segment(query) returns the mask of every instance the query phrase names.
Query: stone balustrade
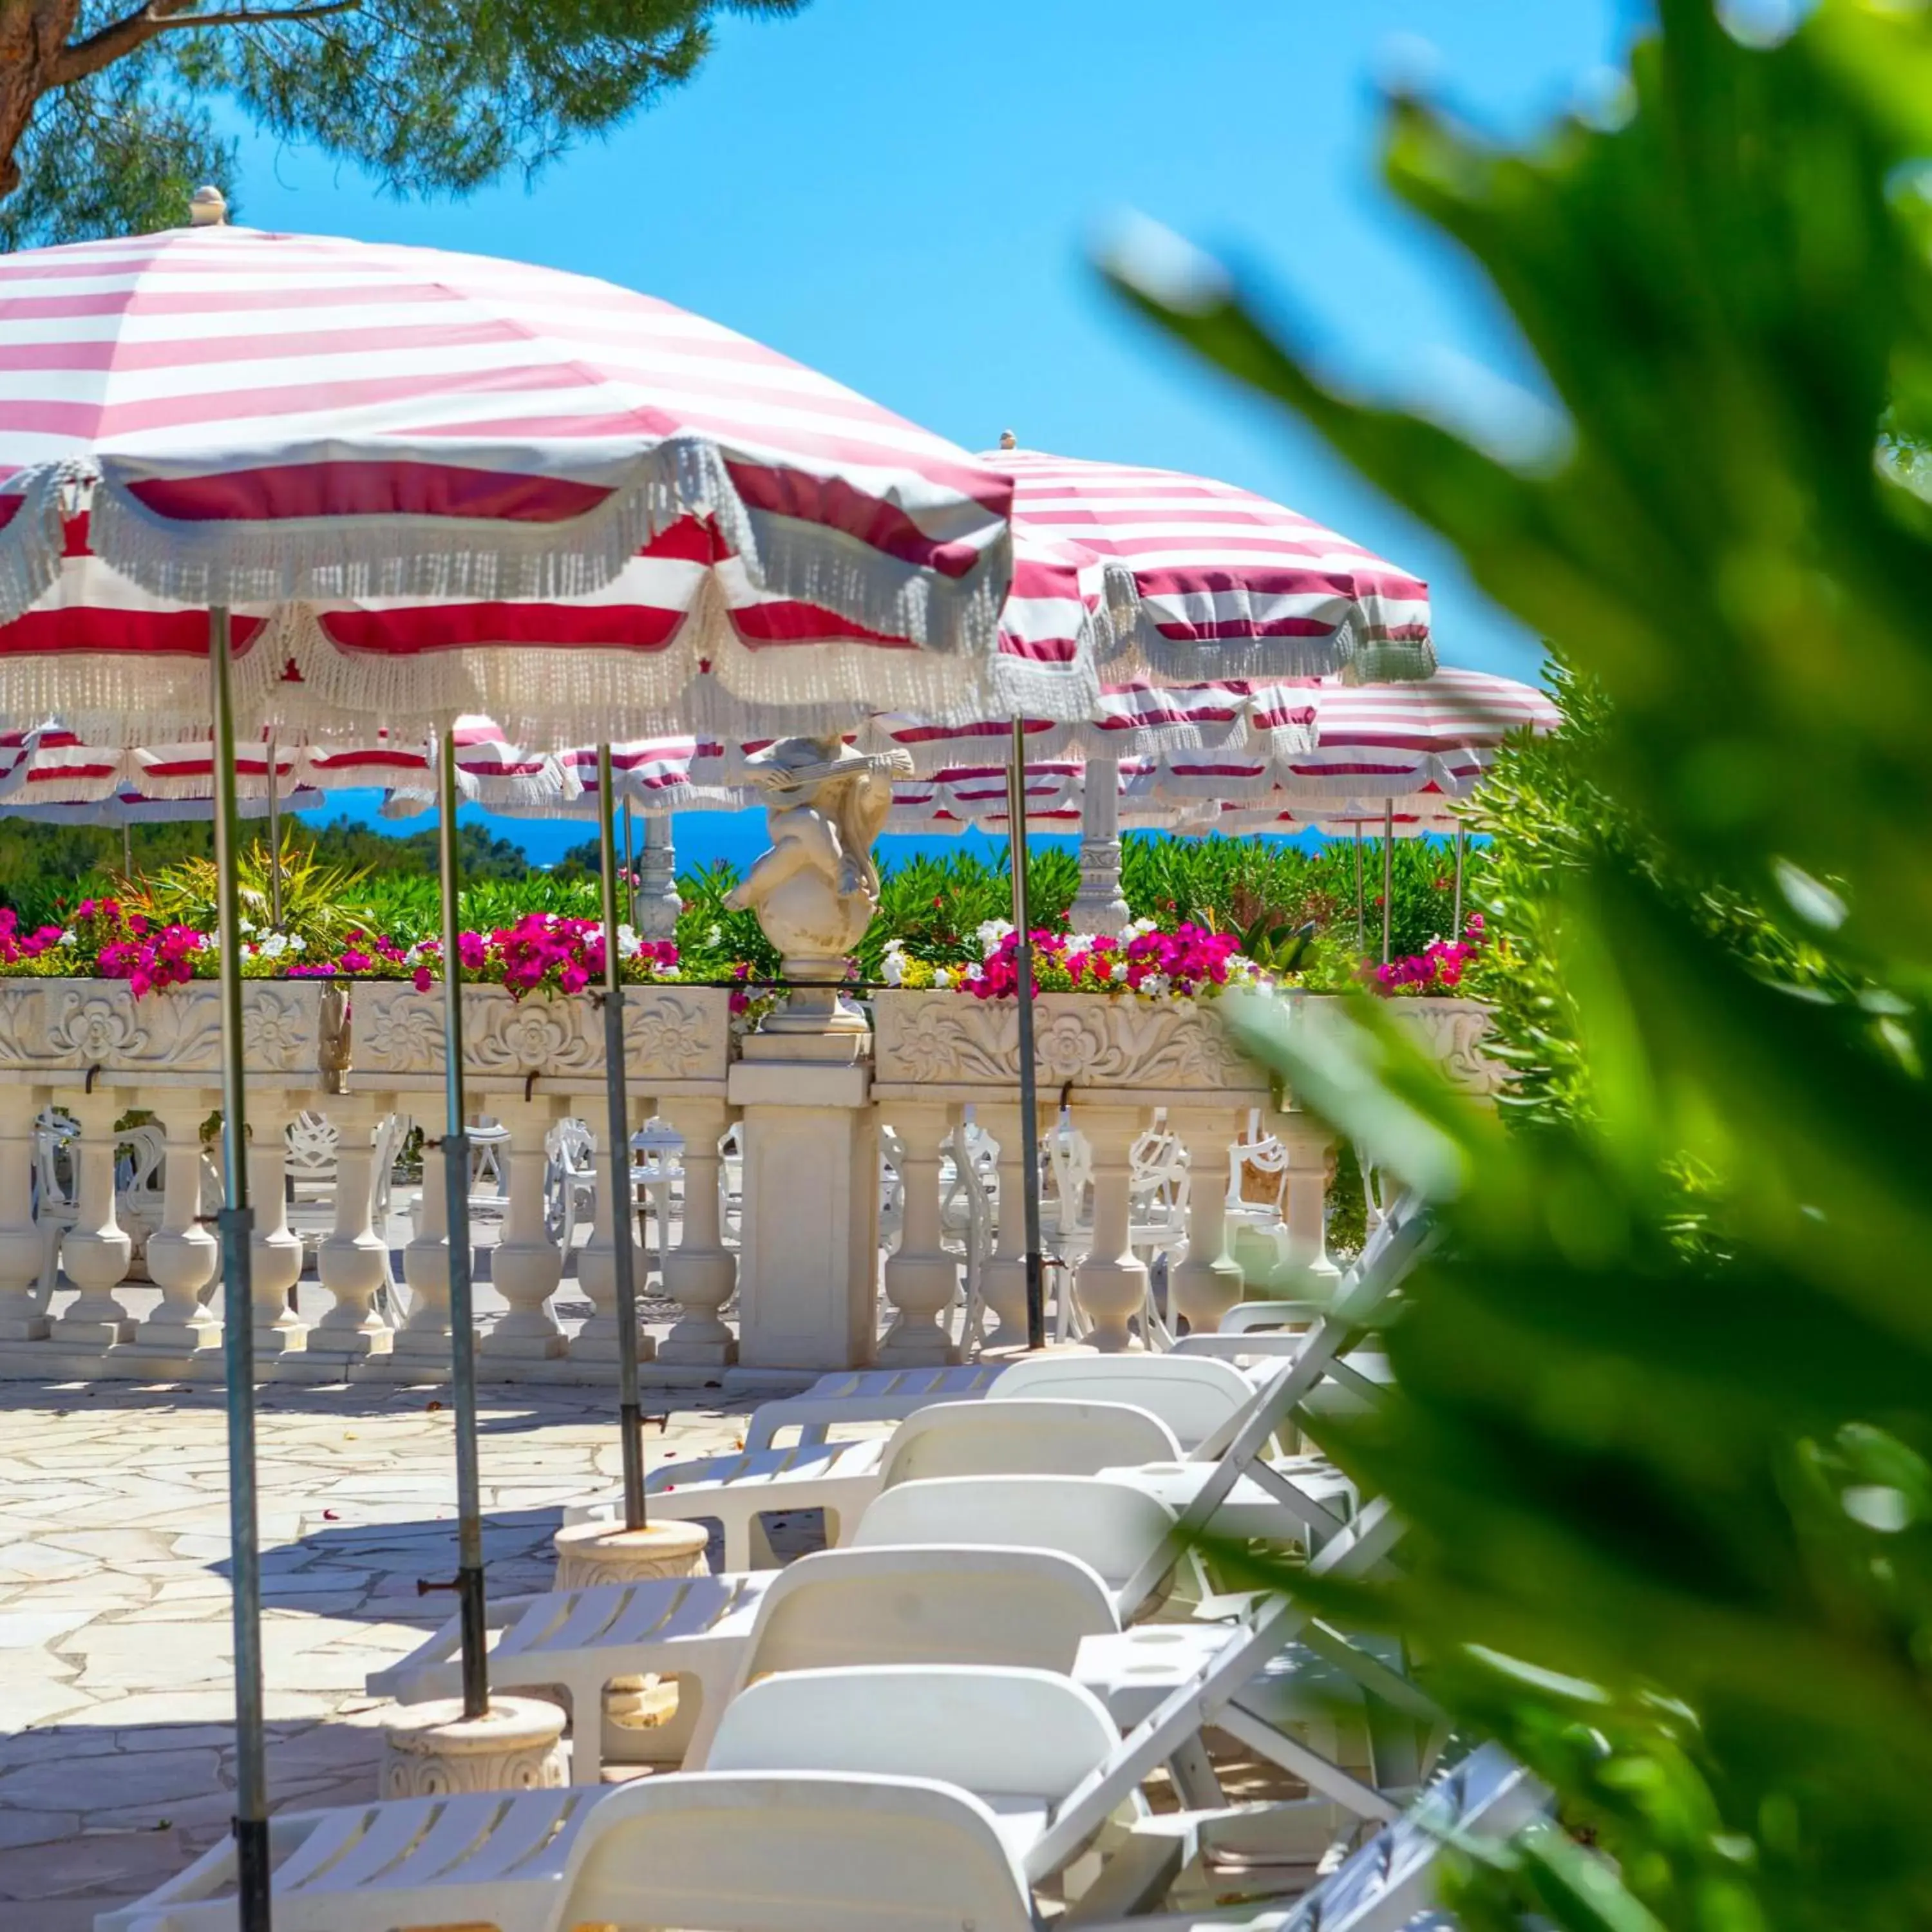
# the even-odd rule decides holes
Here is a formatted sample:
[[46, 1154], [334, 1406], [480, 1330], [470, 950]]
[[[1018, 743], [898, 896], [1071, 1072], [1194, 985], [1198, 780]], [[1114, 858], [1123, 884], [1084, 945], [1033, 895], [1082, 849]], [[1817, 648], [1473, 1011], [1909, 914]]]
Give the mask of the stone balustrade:
[[[806, 1043], [764, 1034], [740, 1058], [723, 989], [660, 985], [626, 989], [626, 1071], [634, 1128], [661, 1116], [685, 1139], [682, 1235], [664, 1266], [663, 1290], [680, 1308], [652, 1372], [667, 1381], [747, 1376], [810, 1372], [862, 1360], [878, 1330], [880, 1287], [890, 1317], [876, 1358], [907, 1365], [948, 1359], [961, 1262], [941, 1229], [943, 1162], [968, 1111], [998, 1144], [1000, 1199], [1020, 1198], [1017, 1013], [1012, 1004], [928, 991], [879, 994], [872, 1034]], [[134, 998], [123, 982], [0, 980], [0, 1378], [218, 1379], [221, 1332], [208, 1126], [220, 1104], [218, 991], [201, 982]], [[434, 1382], [448, 1370], [449, 1240], [442, 1182], [442, 994], [389, 981], [352, 986], [346, 1041], [322, 982], [248, 982], [244, 988], [256, 1356], [264, 1379]], [[1130, 1149], [1159, 1113], [1192, 1158], [1184, 1252], [1169, 1276], [1170, 1312], [1207, 1327], [1242, 1292], [1222, 1222], [1227, 1150], [1258, 1111], [1287, 1150], [1284, 1218], [1292, 1258], [1320, 1271], [1329, 1139], [1232, 1046], [1213, 1003], [1160, 1004], [1049, 994], [1038, 1004], [1037, 1052], [1042, 1134], [1066, 1111], [1092, 1150], [1093, 1235], [1073, 1282], [1096, 1346], [1123, 1347], [1147, 1300], [1148, 1271], [1130, 1240]], [[464, 989], [469, 1104], [501, 1123], [502, 1222], [489, 1278], [504, 1304], [478, 1351], [485, 1378], [613, 1381], [617, 1350], [609, 1150], [599, 1145], [592, 1238], [576, 1251], [578, 1284], [595, 1312], [568, 1339], [552, 1310], [567, 1259], [546, 1218], [546, 1136], [567, 1114], [602, 1126], [604, 1028], [596, 999], [525, 998], [485, 986]], [[314, 1264], [328, 1306], [293, 1299], [305, 1252], [286, 1214], [286, 1127], [300, 1114], [322, 1114], [338, 1132], [336, 1168]], [[124, 1300], [135, 1250], [115, 1188], [118, 1124], [134, 1110], [153, 1116], [166, 1153], [144, 1262], [158, 1302], [138, 1323]], [[400, 1257], [408, 1306], [399, 1322], [382, 1312], [391, 1252], [375, 1213], [397, 1114], [428, 1129], [417, 1225]], [[1480, 1006], [1432, 1000], [1396, 1007], [1453, 1075], [1478, 1091], [1494, 1085]], [[1025, 1332], [1021, 1216], [1006, 1212], [982, 1275], [990, 1341], [1010, 1345]], [[51, 1106], [74, 1122], [71, 1202], [37, 1203], [35, 1121]], [[896, 1136], [904, 1215], [897, 1248], [878, 1261], [877, 1148], [881, 1124]], [[720, 1139], [736, 1122], [745, 1145], [743, 1247], [728, 1245], [719, 1217]], [[50, 1310], [49, 1257], [54, 1237], [70, 1299]], [[744, 1272], [738, 1322], [722, 1318]]]

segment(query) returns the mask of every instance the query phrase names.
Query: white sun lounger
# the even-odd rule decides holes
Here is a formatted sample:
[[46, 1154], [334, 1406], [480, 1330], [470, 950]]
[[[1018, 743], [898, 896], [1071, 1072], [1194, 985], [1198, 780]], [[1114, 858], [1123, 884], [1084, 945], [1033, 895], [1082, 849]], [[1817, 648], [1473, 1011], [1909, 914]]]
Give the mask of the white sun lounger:
[[[1037, 1932], [1030, 1888], [1067, 1868], [1124, 1804], [1139, 1813], [1141, 1779], [1216, 1712], [1267, 1654], [1286, 1610], [1234, 1642], [1124, 1738], [1092, 1694], [1048, 1672], [928, 1669], [817, 1671], [772, 1677], [746, 1690], [724, 1715], [707, 1772], [670, 1774], [610, 1792], [586, 1789], [410, 1800], [299, 1814], [274, 1821], [271, 1834], [277, 1932], [368, 1932], [383, 1926], [476, 1922], [514, 1932], [556, 1932], [586, 1922], [677, 1924], [745, 1932], [841, 1932], [854, 1924], [956, 1928], [965, 1900], [980, 1932]], [[99, 1917], [96, 1932], [232, 1932], [233, 1846], [224, 1842], [139, 1904]], [[1132, 1859], [1102, 1868], [1100, 1902], [1130, 1909], [1155, 1898], [1215, 1822], [1142, 1817], [1135, 1828], [1148, 1834]], [[1407, 1868], [1387, 1851], [1370, 1869], [1386, 1878]]]
[[[1119, 1628], [1111, 1593], [1087, 1564], [1051, 1550], [921, 1545], [818, 1552], [779, 1570], [738, 1578], [658, 1580], [521, 1599], [490, 1654], [492, 1689], [511, 1693], [562, 1689], [572, 1711], [572, 1774], [577, 1783], [594, 1783], [613, 1744], [624, 1762], [700, 1765], [730, 1696], [748, 1681], [777, 1672], [842, 1664], [920, 1662], [1034, 1666], [1070, 1675], [1082, 1639]], [[414, 1702], [453, 1694], [460, 1682], [459, 1636], [453, 1622], [401, 1662], [369, 1676], [369, 1693]], [[611, 1678], [650, 1674], [676, 1681], [676, 1713], [666, 1724], [615, 1737], [602, 1721], [602, 1693]]]
[[[983, 1402], [942, 1403], [914, 1412], [884, 1441], [811, 1446], [707, 1457], [660, 1468], [648, 1484], [656, 1514], [668, 1520], [721, 1522], [727, 1569], [748, 1568], [768, 1552], [754, 1533], [765, 1514], [818, 1508], [827, 1512], [829, 1540], [844, 1540], [858, 1515], [883, 1489], [945, 1466], [961, 1474], [1034, 1469], [1042, 1473], [1122, 1472], [1145, 1462], [1164, 1498], [1184, 1508], [1205, 1476], [1186, 1473], [1235, 1439], [1258, 1406], [1268, 1406], [1274, 1420], [1256, 1439], [1256, 1454], [1292, 1418], [1290, 1406], [1274, 1400], [1286, 1365], [1270, 1365], [1258, 1385], [1228, 1363], [1168, 1356], [1038, 1358], [1012, 1366]], [[1325, 1506], [1282, 1518], [1280, 1491], [1231, 1485], [1216, 1498], [1230, 1534], [1291, 1536], [1346, 1517], [1352, 1489], [1318, 1457], [1298, 1457], [1283, 1468]], [[1123, 1404], [1148, 1411], [1167, 1427], [1166, 1438], [1130, 1458], [1096, 1454], [1102, 1437], [1081, 1429], [1071, 1411], [1075, 1401], [1096, 1408]], [[614, 1520], [620, 1502], [610, 1492], [565, 1508], [566, 1522]], [[1316, 1374], [1295, 1384], [1303, 1395], [1323, 1379]], [[1316, 1336], [1310, 1338], [1308, 1352], [1328, 1363]]]

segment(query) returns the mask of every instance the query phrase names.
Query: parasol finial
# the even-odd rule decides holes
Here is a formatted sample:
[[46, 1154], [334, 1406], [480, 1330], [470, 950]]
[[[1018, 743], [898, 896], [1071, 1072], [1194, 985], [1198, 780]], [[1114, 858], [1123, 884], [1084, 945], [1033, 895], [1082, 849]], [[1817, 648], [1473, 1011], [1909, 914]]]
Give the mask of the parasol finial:
[[1000, 433], [998, 447], [1004, 451], [1014, 450], [1018, 447], [1016, 435], [1011, 429], [1006, 429]]
[[195, 189], [190, 199], [189, 215], [190, 226], [195, 227], [225, 225], [228, 206], [219, 187], [206, 184]]

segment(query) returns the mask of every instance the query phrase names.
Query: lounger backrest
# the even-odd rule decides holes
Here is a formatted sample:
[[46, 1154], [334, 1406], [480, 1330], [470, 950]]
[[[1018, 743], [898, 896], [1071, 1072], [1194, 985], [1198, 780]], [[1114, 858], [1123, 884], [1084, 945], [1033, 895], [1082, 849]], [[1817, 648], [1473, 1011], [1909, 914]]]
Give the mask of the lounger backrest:
[[746, 1688], [723, 1714], [706, 1765], [716, 1772], [824, 1769], [863, 1775], [925, 1778], [954, 1784], [989, 1798], [1032, 1796], [1056, 1804], [1118, 1748], [1120, 1732], [1096, 1696], [1069, 1678], [1052, 1672], [940, 1666], [902, 1666], [814, 1670], [770, 1677]]
[[882, 1486], [947, 1477], [1019, 1474], [1092, 1475], [1106, 1468], [1177, 1460], [1182, 1451], [1172, 1431], [1147, 1408], [1112, 1400], [1024, 1400], [986, 1403], [947, 1403], [919, 1411], [901, 1424], [889, 1443], [882, 1467]]
[[1094, 1477], [1016, 1475], [950, 1478], [900, 1484], [883, 1492], [866, 1510], [853, 1539], [855, 1546], [937, 1542], [1042, 1549], [1072, 1555], [1090, 1566], [1114, 1591], [1161, 1550], [1173, 1532], [1176, 1516], [1168, 1506], [1130, 1484]]
[[740, 1682], [745, 1684], [774, 1673], [850, 1665], [923, 1664], [1031, 1667], [1070, 1675], [1082, 1639], [1118, 1630], [1110, 1594], [1100, 1577], [1082, 1561], [1052, 1550], [927, 1545], [832, 1550], [803, 1556], [782, 1571], [764, 1597], [744, 1649]]
[[979, 1932], [1034, 1932], [1026, 1884], [998, 1836], [990, 1809], [970, 1793], [929, 1782], [790, 1772], [676, 1774], [639, 1780], [612, 1791], [598, 1803], [574, 1846], [548, 1932], [588, 1925], [677, 1926], [700, 1932], [823, 1932], [826, 1926], [890, 1926], [910, 1932], [956, 1932], [968, 1922]]
[[1167, 1354], [1130, 1354], [1040, 1356], [1016, 1363], [999, 1376], [988, 1394], [995, 1401], [1042, 1397], [1124, 1402], [1145, 1408], [1162, 1420], [1185, 1450], [1193, 1449], [1244, 1409], [1252, 1400], [1255, 1388], [1232, 1364], [1214, 1359]]

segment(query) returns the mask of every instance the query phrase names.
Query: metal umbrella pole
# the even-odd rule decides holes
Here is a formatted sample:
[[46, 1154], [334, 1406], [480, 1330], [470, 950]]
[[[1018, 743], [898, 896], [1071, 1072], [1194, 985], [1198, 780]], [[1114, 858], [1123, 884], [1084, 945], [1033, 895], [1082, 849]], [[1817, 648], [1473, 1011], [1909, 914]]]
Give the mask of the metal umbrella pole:
[[268, 874], [271, 929], [280, 931], [283, 916], [283, 892], [279, 780], [275, 740], [272, 732], [266, 740], [269, 862]]
[[471, 1720], [487, 1716], [489, 1707], [478, 1455], [475, 1334], [469, 1210], [470, 1150], [464, 1086], [456, 765], [453, 733], [445, 730], [438, 744], [439, 865], [442, 907], [446, 1116], [442, 1148], [447, 1218], [458, 1520], [458, 1600], [464, 1717]]
[[1010, 862], [1016, 953], [1022, 1156], [1024, 1173], [1024, 1221], [1028, 1347], [1036, 1351], [1045, 1346], [1044, 1279], [1040, 1227], [1040, 1169], [1034, 1035], [1034, 1003], [1028, 876], [1024, 722], [1016, 717], [1012, 722], [1008, 774]]
[[640, 881], [635, 860], [632, 801], [627, 794], [622, 802], [624, 868], [630, 922], [634, 930], [641, 930], [639, 909]]
[[610, 748], [604, 742], [597, 747], [601, 884], [604, 933], [604, 1011], [614, 1287], [618, 1328], [622, 1471], [626, 1529], [638, 1531], [646, 1526], [641, 1414], [639, 1393], [638, 1324], [622, 985], [617, 941], [616, 845]]
[[1353, 824], [1358, 916], [1358, 954], [1366, 951], [1366, 925], [1365, 888], [1362, 823], [1358, 816]]
[[131, 880], [134, 876], [131, 835], [132, 827], [131, 820], [124, 819], [122, 825], [123, 842], [124, 877]]
[[248, 1201], [234, 728], [232, 706], [230, 613], [219, 607], [209, 612], [209, 646], [214, 752], [214, 831], [220, 998], [224, 1203], [218, 1219], [223, 1264], [225, 1364], [236, 1697], [236, 1840], [240, 1932], [270, 1932], [270, 1881], [260, 1614], [260, 1567], [256, 1501], [251, 1244], [254, 1219]]
[[1384, 832], [1382, 855], [1382, 963], [1385, 966], [1390, 963], [1392, 903], [1393, 798], [1384, 800]]
[[1460, 941], [1463, 932], [1463, 907], [1465, 877], [1466, 827], [1459, 818], [1454, 836], [1455, 862], [1453, 932], [1455, 938]]

